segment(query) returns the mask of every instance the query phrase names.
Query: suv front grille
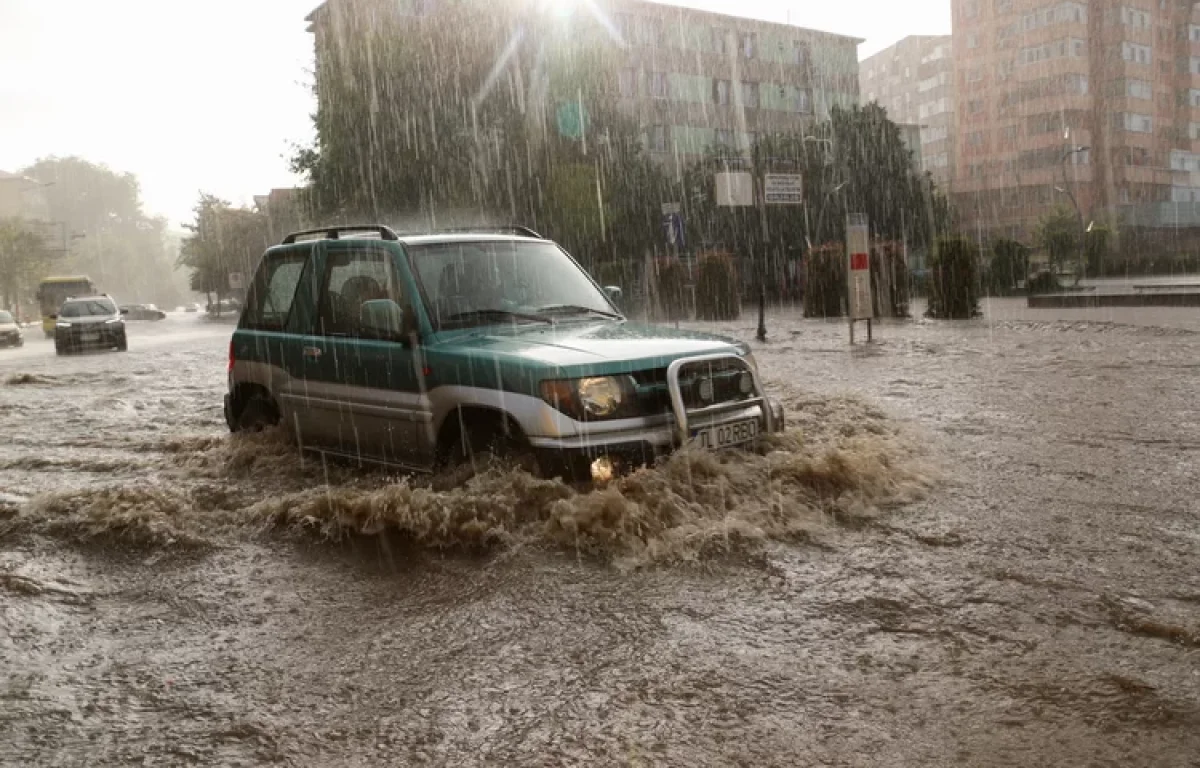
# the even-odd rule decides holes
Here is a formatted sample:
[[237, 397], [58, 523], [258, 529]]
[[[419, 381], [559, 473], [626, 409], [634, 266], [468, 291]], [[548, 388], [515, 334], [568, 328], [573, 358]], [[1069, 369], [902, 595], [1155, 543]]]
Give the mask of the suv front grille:
[[[749, 392], [742, 392], [742, 374], [750, 375], [748, 369], [740, 360], [729, 359], [687, 365], [680, 371], [679, 381], [685, 409], [692, 410], [714, 405], [752, 399], [756, 396], [751, 385]], [[672, 412], [672, 407], [667, 382], [666, 367], [633, 372], [632, 375], [638, 386], [638, 396], [642, 411], [646, 416]], [[711, 399], [704, 399], [702, 390], [706, 380], [711, 384]]]

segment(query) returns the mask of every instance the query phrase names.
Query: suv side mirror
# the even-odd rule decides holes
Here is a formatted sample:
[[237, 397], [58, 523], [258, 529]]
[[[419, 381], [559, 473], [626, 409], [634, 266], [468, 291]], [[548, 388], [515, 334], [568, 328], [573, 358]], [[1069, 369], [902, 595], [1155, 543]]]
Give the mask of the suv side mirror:
[[365, 334], [373, 338], [408, 343], [415, 335], [417, 331], [416, 315], [411, 307], [404, 309], [391, 299], [377, 299], [363, 302], [360, 308], [360, 326]]

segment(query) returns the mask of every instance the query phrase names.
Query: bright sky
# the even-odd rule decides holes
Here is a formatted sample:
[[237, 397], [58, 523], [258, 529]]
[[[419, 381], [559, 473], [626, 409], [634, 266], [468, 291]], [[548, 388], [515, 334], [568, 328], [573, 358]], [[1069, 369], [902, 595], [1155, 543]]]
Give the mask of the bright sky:
[[[149, 212], [168, 216], [173, 227], [191, 219], [190, 211], [201, 189], [245, 205], [271, 188], [296, 184], [286, 162], [293, 144], [310, 141], [312, 42], [303, 19], [320, 0], [0, 0], [0, 169], [14, 171], [46, 155], [75, 155], [138, 175]], [[859, 51], [862, 58], [910, 34], [947, 34], [950, 29], [950, 0], [676, 0], [677, 4], [783, 22], [866, 38]]]

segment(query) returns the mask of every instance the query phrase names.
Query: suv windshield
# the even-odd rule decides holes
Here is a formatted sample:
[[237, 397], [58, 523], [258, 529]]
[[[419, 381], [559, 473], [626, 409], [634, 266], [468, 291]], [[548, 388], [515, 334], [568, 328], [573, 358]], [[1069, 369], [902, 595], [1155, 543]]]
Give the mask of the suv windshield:
[[5, 311], [0, 311], [0, 324], [6, 324], [14, 322], [13, 317], [9, 312]]
[[616, 317], [610, 304], [579, 267], [554, 243], [514, 241], [473, 241], [408, 246], [413, 271], [426, 299], [433, 324], [440, 329], [503, 322], [547, 322], [551, 316], [578, 315]]
[[116, 305], [109, 299], [95, 299], [93, 300], [84, 300], [65, 303], [62, 308], [60, 315], [64, 317], [81, 317], [111, 315], [117, 312]]

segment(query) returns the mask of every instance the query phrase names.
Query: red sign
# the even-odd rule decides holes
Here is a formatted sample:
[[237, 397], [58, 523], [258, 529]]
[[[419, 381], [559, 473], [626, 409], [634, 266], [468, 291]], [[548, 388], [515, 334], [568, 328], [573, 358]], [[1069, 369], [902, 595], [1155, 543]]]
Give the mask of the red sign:
[[851, 256], [851, 262], [850, 267], [852, 271], [869, 270], [869, 257], [867, 253], [853, 253]]

